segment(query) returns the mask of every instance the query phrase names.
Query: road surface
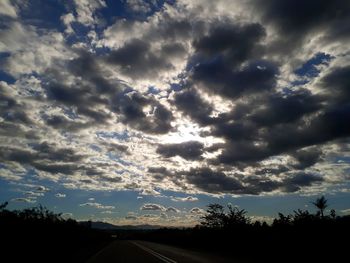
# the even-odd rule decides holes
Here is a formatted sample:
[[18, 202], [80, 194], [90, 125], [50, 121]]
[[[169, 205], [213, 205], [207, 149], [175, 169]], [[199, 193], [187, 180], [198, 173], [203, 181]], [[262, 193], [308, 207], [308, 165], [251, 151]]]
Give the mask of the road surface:
[[139, 262], [146, 263], [196, 263], [200, 262], [203, 263], [208, 263], [212, 262], [217, 263], [222, 263], [233, 262], [233, 261], [215, 255], [187, 250], [171, 246], [156, 243], [141, 241], [121, 241], [119, 240], [112, 243], [100, 251], [91, 258], [88, 263], [106, 263], [110, 262], [117, 263], [121, 262], [124, 263], [135, 263]]

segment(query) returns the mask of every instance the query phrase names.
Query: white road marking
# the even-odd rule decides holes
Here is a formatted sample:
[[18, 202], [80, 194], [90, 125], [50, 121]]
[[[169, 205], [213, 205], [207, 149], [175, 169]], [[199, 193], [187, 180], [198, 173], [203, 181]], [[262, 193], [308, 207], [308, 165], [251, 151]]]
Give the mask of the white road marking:
[[164, 262], [169, 263], [177, 263], [177, 262], [169, 258], [154, 251], [142, 245], [135, 242], [130, 242], [132, 243], [145, 251], [160, 259]]

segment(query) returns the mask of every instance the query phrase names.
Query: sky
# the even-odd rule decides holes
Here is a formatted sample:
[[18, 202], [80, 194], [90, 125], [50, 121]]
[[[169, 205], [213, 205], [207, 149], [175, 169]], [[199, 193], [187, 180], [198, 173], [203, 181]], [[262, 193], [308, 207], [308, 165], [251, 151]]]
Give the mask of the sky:
[[329, 209], [335, 209], [339, 215], [350, 213], [350, 2], [346, 0], [265, 0], [115, 0], [1, 0], [0, 5], [0, 202], [9, 201], [9, 209], [19, 209], [41, 204], [54, 211], [78, 220], [99, 220], [121, 225], [130, 224], [148, 224], [184, 226], [196, 225], [209, 203], [230, 204], [246, 210], [252, 219], [271, 220], [278, 212], [289, 213], [298, 208], [315, 211], [311, 202], [323, 194], [329, 201]]

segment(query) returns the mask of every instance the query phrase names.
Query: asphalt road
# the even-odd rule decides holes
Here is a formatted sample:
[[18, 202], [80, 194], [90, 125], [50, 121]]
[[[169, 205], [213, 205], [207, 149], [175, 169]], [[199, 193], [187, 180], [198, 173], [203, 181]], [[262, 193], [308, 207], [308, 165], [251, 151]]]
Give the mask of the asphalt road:
[[91, 258], [87, 263], [107, 262], [105, 263], [111, 262], [115, 263], [119, 262], [126, 263], [135, 263], [139, 262], [146, 263], [193, 263], [197, 262], [206, 263], [212, 262], [217, 263], [222, 263], [233, 262], [233, 261], [214, 255], [195, 251], [191, 251], [171, 246], [156, 243], [141, 241], [115, 241], [100, 251]]

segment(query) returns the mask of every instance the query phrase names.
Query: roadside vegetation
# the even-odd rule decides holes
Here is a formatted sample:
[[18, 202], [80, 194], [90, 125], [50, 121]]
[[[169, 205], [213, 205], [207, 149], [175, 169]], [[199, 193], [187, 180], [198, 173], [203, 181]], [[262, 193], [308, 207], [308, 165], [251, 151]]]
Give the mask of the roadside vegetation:
[[0, 262], [83, 262], [98, 250], [110, 241], [110, 235], [104, 232], [90, 228], [89, 224], [81, 224], [72, 219], [64, 219], [61, 214], [54, 213], [42, 206], [35, 207], [22, 210], [6, 210], [8, 203], [0, 204], [0, 236], [1, 247]]
[[274, 219], [272, 224], [259, 221], [252, 221], [247, 215], [247, 211], [230, 205], [226, 207], [219, 204], [211, 204], [207, 206], [206, 213], [202, 216], [200, 224], [193, 228], [175, 229], [168, 228], [133, 234], [127, 238], [143, 239], [156, 242], [169, 244], [204, 251], [216, 253], [239, 260], [251, 262], [338, 262], [346, 253], [348, 245], [347, 239], [350, 235], [350, 216], [339, 216], [334, 209], [325, 211], [329, 204], [323, 196], [312, 202], [318, 210], [315, 214], [305, 210], [299, 209], [290, 214], [279, 213], [278, 217]]
[[334, 209], [328, 209], [328, 200], [322, 196], [311, 203], [317, 208], [317, 213], [312, 213], [307, 210], [298, 209], [289, 214], [279, 213], [271, 225], [260, 221], [252, 221], [247, 215], [247, 211], [230, 205], [226, 207], [219, 204], [209, 204], [198, 225], [192, 228], [164, 228], [153, 230], [97, 230], [91, 228], [91, 222], [80, 223], [72, 219], [64, 219], [61, 214], [54, 213], [41, 206], [27, 209], [10, 211], [6, 209], [7, 203], [0, 205], [1, 259], [11, 259], [3, 262], [83, 262], [114, 239], [110, 237], [122, 239], [134, 239], [151, 241], [201, 251], [210, 252], [234, 259], [233, 262], [341, 262], [342, 256], [347, 256], [348, 238], [350, 234], [350, 216], [339, 216]]

